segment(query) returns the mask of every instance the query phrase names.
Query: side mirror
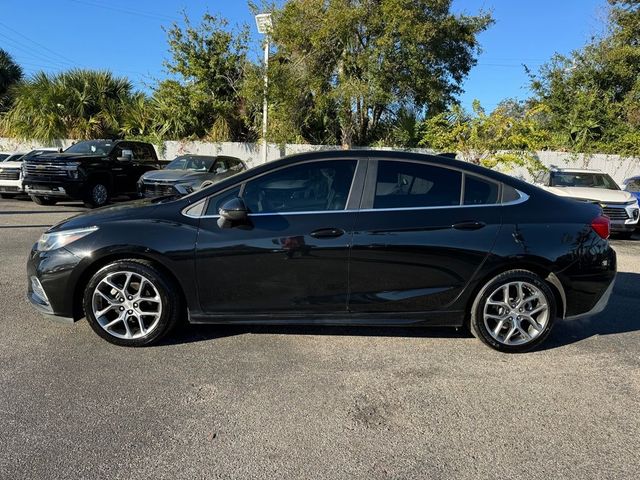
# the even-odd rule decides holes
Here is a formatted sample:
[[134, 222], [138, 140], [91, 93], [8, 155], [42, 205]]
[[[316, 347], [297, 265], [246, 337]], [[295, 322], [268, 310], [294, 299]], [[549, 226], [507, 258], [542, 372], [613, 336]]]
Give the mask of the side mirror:
[[233, 224], [244, 223], [248, 220], [248, 212], [245, 203], [241, 198], [236, 197], [226, 202], [225, 202], [219, 210], [220, 220], [219, 218], [218, 225], [222, 228], [230, 228]]
[[133, 157], [133, 151], [124, 149], [123, 148], [121, 156], [116, 159], [119, 161], [128, 162], [132, 161]]

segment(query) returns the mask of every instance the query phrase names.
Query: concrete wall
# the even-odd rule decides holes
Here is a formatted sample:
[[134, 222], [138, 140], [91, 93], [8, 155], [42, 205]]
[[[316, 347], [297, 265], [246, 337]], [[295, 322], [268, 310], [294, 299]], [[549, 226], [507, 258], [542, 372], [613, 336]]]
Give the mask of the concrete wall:
[[[619, 183], [631, 176], [640, 175], [640, 158], [627, 158], [614, 155], [597, 154], [588, 156], [571, 154], [562, 152], [541, 151], [537, 153], [540, 160], [544, 165], [550, 166], [599, 169], [610, 174]], [[188, 153], [209, 155], [222, 154], [235, 156], [243, 160], [250, 166], [255, 166], [262, 163], [262, 144], [222, 142], [214, 143], [195, 141], [166, 141], [161, 145], [156, 147], [160, 159], [172, 159], [179, 155]], [[278, 159], [283, 156], [303, 152], [332, 149], [339, 149], [339, 146], [327, 146], [296, 144], [279, 145], [275, 144], [269, 144], [267, 157], [269, 161]], [[70, 139], [58, 140], [49, 145], [31, 141], [26, 142], [8, 138], [0, 138], [0, 151], [26, 151], [42, 147], [51, 147], [66, 148], [74, 142]], [[504, 172], [527, 180], [531, 177], [526, 170], [521, 168], [504, 171]], [[428, 149], [408, 149], [406, 150], [422, 153], [433, 153]], [[376, 148], [376, 150], [394, 150], [391, 148]], [[369, 151], [372, 147], [361, 147]]]

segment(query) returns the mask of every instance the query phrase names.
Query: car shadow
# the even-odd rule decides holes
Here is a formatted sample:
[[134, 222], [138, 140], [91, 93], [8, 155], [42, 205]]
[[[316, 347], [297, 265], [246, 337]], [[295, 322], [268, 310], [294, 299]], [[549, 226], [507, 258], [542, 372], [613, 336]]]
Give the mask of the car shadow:
[[156, 345], [173, 345], [205, 341], [245, 334], [309, 335], [379, 337], [435, 338], [468, 338], [472, 335], [465, 329], [460, 329], [440, 327], [389, 327], [367, 326], [337, 326], [315, 325], [189, 325], [185, 324], [176, 329], [177, 330]]
[[[246, 334], [312, 335], [427, 338], [470, 338], [471, 334], [466, 328], [416, 327], [341, 326], [309, 325], [189, 325], [185, 323], [178, 328], [170, 335], [158, 344], [158, 346], [184, 344]], [[640, 309], [640, 274], [626, 272], [622, 272], [617, 275], [615, 287], [607, 308], [600, 314], [585, 319], [557, 321], [549, 338], [537, 350], [549, 350], [579, 342], [590, 337], [634, 332], [640, 330], [640, 318], [637, 314]]]

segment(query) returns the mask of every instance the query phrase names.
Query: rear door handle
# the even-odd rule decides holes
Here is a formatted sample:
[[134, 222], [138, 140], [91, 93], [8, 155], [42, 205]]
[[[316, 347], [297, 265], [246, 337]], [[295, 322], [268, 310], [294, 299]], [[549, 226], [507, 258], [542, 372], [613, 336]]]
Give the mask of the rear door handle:
[[482, 228], [487, 225], [486, 224], [482, 222], [476, 221], [468, 221], [464, 222], [460, 222], [453, 225], [451, 226], [455, 229], [462, 230], [477, 230]]
[[311, 237], [319, 239], [324, 238], [336, 238], [341, 236], [345, 233], [342, 229], [336, 228], [327, 228], [323, 229], [319, 229], [314, 231], [310, 234]]

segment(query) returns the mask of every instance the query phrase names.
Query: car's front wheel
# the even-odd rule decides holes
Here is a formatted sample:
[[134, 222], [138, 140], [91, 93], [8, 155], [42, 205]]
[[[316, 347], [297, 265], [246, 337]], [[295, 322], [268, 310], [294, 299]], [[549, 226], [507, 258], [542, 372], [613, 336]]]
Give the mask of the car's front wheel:
[[528, 270], [512, 270], [500, 274], [488, 282], [477, 295], [471, 309], [470, 327], [473, 334], [485, 344], [497, 350], [513, 353], [526, 352], [536, 347], [546, 339], [550, 332], [554, 322], [556, 309], [555, 298], [552, 291], [542, 278]]
[[90, 184], [86, 192], [84, 200], [84, 205], [89, 208], [94, 208], [101, 207], [107, 204], [110, 197], [110, 193], [108, 187], [102, 182], [98, 181]]
[[136, 347], [149, 345], [159, 340], [170, 331], [177, 322], [182, 312], [180, 296], [173, 281], [149, 262], [140, 260], [121, 260], [107, 265], [94, 274], [85, 289], [83, 305], [86, 317], [94, 331], [104, 339], [117, 345]]

